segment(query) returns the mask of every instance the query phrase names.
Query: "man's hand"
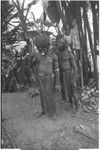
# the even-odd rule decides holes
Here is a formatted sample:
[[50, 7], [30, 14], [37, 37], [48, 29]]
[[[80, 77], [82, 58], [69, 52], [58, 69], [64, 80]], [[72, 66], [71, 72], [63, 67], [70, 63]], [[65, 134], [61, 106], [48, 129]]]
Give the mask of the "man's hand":
[[55, 90], [59, 92], [61, 92], [61, 88], [60, 85], [55, 85]]

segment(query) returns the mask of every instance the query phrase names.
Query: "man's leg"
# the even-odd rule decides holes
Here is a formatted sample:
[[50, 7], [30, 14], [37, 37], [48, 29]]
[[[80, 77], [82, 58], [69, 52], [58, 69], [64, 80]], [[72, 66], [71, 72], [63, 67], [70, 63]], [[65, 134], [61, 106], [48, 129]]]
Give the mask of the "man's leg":
[[66, 76], [65, 72], [61, 71], [60, 70], [60, 75], [61, 87], [62, 99], [66, 101], [68, 101], [67, 88], [67, 83]]
[[79, 97], [79, 96], [76, 83], [76, 78], [74, 74], [72, 74], [70, 80], [72, 91], [72, 96], [73, 96], [76, 108], [77, 111], [79, 107], [78, 103]]
[[79, 107], [79, 102], [78, 101], [79, 99], [78, 92], [75, 86], [73, 85], [72, 95], [73, 95], [74, 100], [76, 108], [76, 111], [78, 111]]
[[68, 100], [70, 103], [73, 108], [73, 101], [72, 96], [73, 98], [72, 93], [71, 80], [70, 75], [67, 75], [66, 79], [66, 83], [68, 96]]
[[43, 91], [42, 87], [43, 89], [41, 79], [39, 77], [38, 82], [39, 90], [41, 103], [42, 110], [41, 115], [45, 114], [45, 109], [43, 99]]

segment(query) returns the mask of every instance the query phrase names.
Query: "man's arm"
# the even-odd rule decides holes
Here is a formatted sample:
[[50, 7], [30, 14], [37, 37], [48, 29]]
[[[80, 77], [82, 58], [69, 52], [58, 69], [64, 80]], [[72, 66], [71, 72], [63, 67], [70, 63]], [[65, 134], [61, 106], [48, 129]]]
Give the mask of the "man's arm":
[[70, 57], [71, 65], [74, 71], [76, 78], [77, 78], [78, 73], [77, 69], [78, 71], [75, 59], [73, 54], [71, 53], [70, 52]]
[[60, 92], [60, 77], [59, 68], [58, 59], [57, 55], [54, 55], [54, 59], [53, 62], [54, 60], [53, 64], [53, 68], [54, 78], [54, 82], [56, 88], [57, 86], [57, 88]]

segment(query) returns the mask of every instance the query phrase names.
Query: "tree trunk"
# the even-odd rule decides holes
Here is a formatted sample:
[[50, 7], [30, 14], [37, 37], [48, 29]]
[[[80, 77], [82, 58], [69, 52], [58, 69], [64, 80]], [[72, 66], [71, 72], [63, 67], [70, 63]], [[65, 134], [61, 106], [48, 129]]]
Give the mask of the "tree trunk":
[[99, 32], [97, 22], [97, 18], [96, 14], [95, 5], [96, 4], [94, 0], [94, 2], [91, 1], [91, 5], [93, 18], [93, 24], [94, 38], [94, 48], [96, 55], [96, 63], [97, 61], [97, 44], [99, 37], [98, 39], [99, 33], [98, 35]]
[[71, 24], [72, 20], [72, 16], [69, 4], [68, 6], [67, 6], [65, 1], [61, 1], [62, 7], [65, 11], [65, 14], [66, 22], [69, 27], [69, 29], [66, 34], [70, 34], [70, 31], [72, 27], [72, 22]]
[[80, 62], [79, 60], [80, 66], [81, 80], [81, 88], [83, 89], [84, 84], [83, 81], [83, 75], [82, 62], [83, 46], [84, 45], [83, 40], [83, 34], [82, 25], [81, 12], [80, 2], [76, 2], [76, 5], [73, 7], [75, 7], [76, 19], [78, 27], [79, 34], [80, 42], [81, 49], [80, 50]]
[[[89, 81], [88, 77], [88, 73], [91, 72], [91, 67], [90, 62], [88, 56], [87, 42], [87, 36], [86, 25], [84, 21], [84, 40], [83, 38], [84, 42], [84, 48], [83, 46], [84, 54], [83, 62], [84, 60], [83, 65], [83, 69], [84, 73], [82, 74], [86, 75], [84, 77], [84, 81], [87, 85], [88, 79]], [[84, 18], [84, 14], [83, 12], [83, 16]]]
[[84, 12], [84, 20], [86, 24], [88, 34], [89, 38], [89, 40], [91, 51], [92, 56], [93, 60], [94, 68], [94, 78], [96, 82], [96, 86], [98, 89], [98, 73], [97, 66], [95, 53], [93, 44], [92, 40], [91, 31], [88, 19], [87, 12], [85, 4], [83, 8]]
[[68, 32], [67, 25], [68, 25], [67, 22], [66, 18], [61, 9], [60, 4], [61, 3], [57, 2], [58, 12], [59, 10], [60, 17], [63, 23], [63, 25], [66, 35], [68, 35], [69, 31]]

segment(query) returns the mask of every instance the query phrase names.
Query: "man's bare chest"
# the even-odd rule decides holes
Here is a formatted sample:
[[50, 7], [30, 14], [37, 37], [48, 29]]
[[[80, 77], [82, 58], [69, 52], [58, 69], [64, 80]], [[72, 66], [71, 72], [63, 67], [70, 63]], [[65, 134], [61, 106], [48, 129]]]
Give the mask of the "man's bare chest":
[[60, 53], [58, 59], [59, 57], [59, 61], [69, 61], [70, 59], [69, 53], [65, 52], [61, 52], [63, 53]]
[[41, 58], [39, 60], [39, 65], [48, 66], [52, 65], [53, 61], [51, 57], [47, 56], [41, 56]]

